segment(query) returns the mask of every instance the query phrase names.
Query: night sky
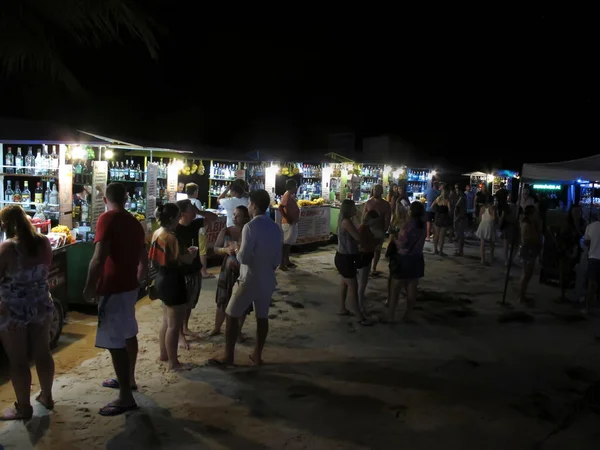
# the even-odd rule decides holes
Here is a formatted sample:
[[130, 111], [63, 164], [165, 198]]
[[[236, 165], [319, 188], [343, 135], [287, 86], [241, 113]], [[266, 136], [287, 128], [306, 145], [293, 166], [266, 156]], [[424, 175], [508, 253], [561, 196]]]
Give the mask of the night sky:
[[171, 5], [178, 2], [156, 2], [151, 11], [161, 29], [157, 31], [160, 47], [158, 60], [152, 60], [144, 47], [125, 36], [123, 45], [110, 44], [99, 49], [79, 49], [65, 44], [62, 55], [90, 94], [89, 99], [75, 99], [53, 83], [28, 74], [2, 83], [1, 115], [51, 119], [103, 133], [184, 145], [202, 144], [243, 148], [324, 148], [326, 133], [355, 132], [357, 137], [394, 133], [431, 155], [436, 155], [468, 170], [489, 166], [519, 169], [522, 163], [573, 159], [598, 152], [592, 131], [598, 119], [594, 44], [600, 41], [591, 11], [535, 10], [452, 10], [416, 14], [395, 10], [365, 11], [304, 9], [300, 10], [239, 10], [232, 6], [221, 10], [205, 8], [189, 11]]

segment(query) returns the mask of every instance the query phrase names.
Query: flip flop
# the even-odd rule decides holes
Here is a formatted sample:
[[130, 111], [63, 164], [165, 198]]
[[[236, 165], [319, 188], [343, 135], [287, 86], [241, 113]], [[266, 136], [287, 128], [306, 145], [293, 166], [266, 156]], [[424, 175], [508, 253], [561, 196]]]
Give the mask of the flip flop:
[[216, 278], [215, 275], [211, 274], [206, 275], [208, 276], [202, 276], [203, 279], [212, 279]]
[[99, 410], [99, 414], [103, 416], [109, 417], [121, 415], [127, 412], [132, 411], [139, 409], [138, 405], [134, 403], [133, 405], [125, 406], [121, 405], [117, 405], [111, 402]]
[[[115, 389], [119, 389], [120, 387], [119, 381], [116, 379], [107, 379], [102, 382], [102, 386], [108, 388]], [[138, 389], [137, 384], [132, 385], [132, 391], [137, 391]]]
[[[14, 408], [9, 408], [4, 410], [0, 417], [0, 421], [11, 421], [18, 420], [29, 421], [33, 416], [33, 409], [30, 405], [28, 408], [21, 408], [15, 401]], [[27, 409], [24, 412], [23, 409]]]
[[264, 364], [264, 361], [261, 359], [257, 364], [255, 361], [253, 357], [253, 355], [248, 355], [249, 360], [251, 364], [251, 365], [256, 366], [260, 366]]
[[41, 394], [37, 396], [35, 400], [43, 406], [48, 410], [53, 410], [55, 404], [53, 400], [50, 401], [50, 403], [46, 403], [41, 400]]
[[205, 367], [213, 367], [222, 369], [226, 369], [235, 367], [235, 365], [234, 364], [226, 363], [217, 359], [213, 358], [211, 358], [205, 362]]
[[175, 368], [169, 370], [172, 372], [181, 372], [193, 370], [196, 366], [193, 364], [187, 363], [183, 363], [178, 366]]
[[355, 316], [355, 314], [348, 310], [344, 311], [346, 312], [338, 312], [337, 315], [340, 316], [347, 316], [351, 317]]

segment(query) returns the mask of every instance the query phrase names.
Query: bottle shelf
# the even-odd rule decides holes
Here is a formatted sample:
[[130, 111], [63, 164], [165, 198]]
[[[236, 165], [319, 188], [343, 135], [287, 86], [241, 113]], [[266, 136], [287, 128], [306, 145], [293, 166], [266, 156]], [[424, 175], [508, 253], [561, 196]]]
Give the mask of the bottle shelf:
[[7, 173], [1, 172], [0, 176], [15, 177], [26, 178], [38, 178], [53, 179], [57, 179], [59, 175], [55, 174], [40, 175], [28, 174]]
[[[132, 183], [145, 184], [148, 182], [144, 180], [126, 180], [112, 179], [108, 179], [108, 183], [114, 182], [117, 183]], [[76, 184], [83, 184], [81, 183], [73, 183]]]
[[36, 205], [38, 204], [45, 205], [48, 207], [58, 207], [61, 205], [57, 204], [50, 204], [31, 202], [16, 202], [4, 201], [0, 201], [0, 204], [4, 204], [25, 205]]
[[235, 177], [231, 178], [218, 178], [212, 177], [208, 179], [211, 181], [235, 181], [236, 179]]

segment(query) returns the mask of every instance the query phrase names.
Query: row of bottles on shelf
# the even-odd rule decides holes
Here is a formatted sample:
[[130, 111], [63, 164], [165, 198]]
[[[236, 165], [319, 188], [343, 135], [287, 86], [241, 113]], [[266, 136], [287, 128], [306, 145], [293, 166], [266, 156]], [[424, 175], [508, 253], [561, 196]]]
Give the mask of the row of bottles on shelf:
[[210, 179], [220, 179], [231, 180], [235, 179], [235, 173], [238, 169], [238, 165], [236, 164], [216, 163], [212, 163], [210, 171]]
[[321, 178], [322, 174], [322, 169], [320, 165], [302, 164], [301, 168], [302, 170], [302, 174], [304, 178]]
[[24, 181], [24, 187], [22, 191], [20, 188], [20, 184], [17, 180], [15, 184], [15, 188], [13, 191], [11, 181], [8, 179], [6, 188], [4, 192], [4, 204], [20, 204], [26, 209], [30, 209], [31, 204], [45, 204], [49, 212], [54, 212], [58, 211], [59, 201], [59, 196], [56, 183], [52, 184], [52, 188], [50, 180], [46, 182], [46, 188], [45, 192], [40, 181], [38, 182], [34, 191], [33, 202], [31, 192], [29, 189], [28, 181]]
[[[146, 182], [146, 172], [142, 169], [140, 164], [136, 165], [133, 159], [124, 162], [112, 161], [109, 170], [109, 180], [114, 181], [127, 181]], [[166, 178], [166, 176], [162, 177], [159, 175], [162, 173], [159, 169], [159, 174], [158, 178]], [[165, 175], [166, 173], [166, 167], [165, 170]]]
[[266, 163], [263, 163], [259, 164], [251, 164], [247, 166], [246, 170], [246, 174], [249, 179], [252, 179], [258, 177], [263, 177], [265, 174], [267, 165]]
[[321, 196], [321, 183], [309, 182], [311, 183], [303, 183], [299, 188], [297, 194], [298, 199], [310, 200], [316, 196]]
[[168, 174], [168, 165], [165, 161], [164, 163], [162, 157], [157, 165], [157, 178], [162, 179], [166, 179]]
[[209, 195], [212, 196], [217, 196], [224, 192], [227, 187], [230, 183], [220, 182], [212, 182], [209, 187]]
[[56, 145], [52, 146], [52, 150], [50, 154], [45, 144], [42, 148], [38, 148], [36, 157], [33, 154], [33, 147], [28, 147], [28, 153], [23, 157], [21, 147], [17, 147], [16, 154], [13, 154], [12, 147], [8, 147], [5, 157], [5, 166], [3, 172], [9, 174], [16, 174], [38, 176], [55, 176], [58, 174], [59, 160], [56, 150]]
[[381, 178], [382, 178], [383, 172], [383, 166], [362, 166], [361, 170], [360, 175], [364, 177]]
[[412, 181], [414, 182], [407, 182], [406, 185], [406, 190], [410, 192], [417, 193], [425, 192], [427, 189], [427, 185], [422, 182], [416, 182]]
[[409, 181], [426, 182], [429, 180], [430, 176], [430, 171], [424, 170], [416, 170], [408, 169], [407, 174], [407, 180]]
[[373, 181], [374, 180], [366, 180], [363, 179], [362, 183], [361, 181], [361, 191], [364, 192], [368, 192], [370, 193], [375, 185], [379, 184], [378, 183]]
[[263, 189], [265, 189], [265, 184], [262, 180], [258, 179], [253, 179], [249, 184], [249, 191], [251, 192]]

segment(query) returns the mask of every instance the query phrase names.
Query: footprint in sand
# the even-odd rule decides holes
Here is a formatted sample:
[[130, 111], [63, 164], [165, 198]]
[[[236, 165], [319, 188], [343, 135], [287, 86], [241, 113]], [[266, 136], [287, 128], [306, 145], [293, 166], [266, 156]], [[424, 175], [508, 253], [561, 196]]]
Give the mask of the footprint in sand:
[[304, 305], [298, 302], [293, 301], [289, 300], [286, 300], [286, 303], [296, 309], [303, 309], [304, 307]]

